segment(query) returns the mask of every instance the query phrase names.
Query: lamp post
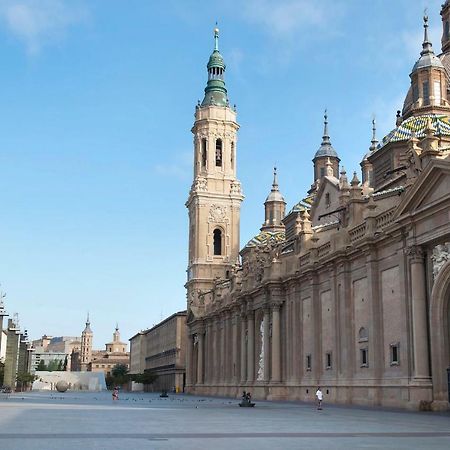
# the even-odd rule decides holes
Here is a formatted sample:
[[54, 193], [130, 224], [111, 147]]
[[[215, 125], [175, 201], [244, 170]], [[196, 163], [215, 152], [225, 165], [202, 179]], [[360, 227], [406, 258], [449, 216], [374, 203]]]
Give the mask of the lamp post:
[[5, 309], [3, 300], [6, 296], [6, 292], [5, 294], [0, 288], [0, 352], [2, 348], [3, 327], [3, 318], [7, 316], [9, 316], [8, 315]]

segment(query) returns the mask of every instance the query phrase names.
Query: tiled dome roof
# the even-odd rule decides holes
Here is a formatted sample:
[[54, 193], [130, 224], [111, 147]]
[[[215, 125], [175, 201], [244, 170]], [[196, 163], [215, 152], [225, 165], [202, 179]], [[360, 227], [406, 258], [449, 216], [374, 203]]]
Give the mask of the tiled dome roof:
[[256, 247], [261, 245], [265, 245], [269, 243], [280, 243], [285, 241], [285, 231], [278, 231], [274, 232], [268, 231], [263, 231], [254, 237], [247, 243], [246, 247]]

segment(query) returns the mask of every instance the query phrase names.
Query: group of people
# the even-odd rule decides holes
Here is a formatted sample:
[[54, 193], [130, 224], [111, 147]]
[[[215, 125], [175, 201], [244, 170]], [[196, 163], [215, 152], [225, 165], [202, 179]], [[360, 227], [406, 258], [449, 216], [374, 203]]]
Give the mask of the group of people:
[[[318, 410], [322, 410], [323, 393], [319, 385], [315, 394], [315, 395], [317, 399], [317, 408]], [[245, 403], [251, 403], [251, 393], [249, 392], [243, 391], [242, 398], [242, 402]], [[112, 397], [113, 401], [118, 400], [119, 398], [119, 391], [118, 387], [114, 387], [112, 394]]]

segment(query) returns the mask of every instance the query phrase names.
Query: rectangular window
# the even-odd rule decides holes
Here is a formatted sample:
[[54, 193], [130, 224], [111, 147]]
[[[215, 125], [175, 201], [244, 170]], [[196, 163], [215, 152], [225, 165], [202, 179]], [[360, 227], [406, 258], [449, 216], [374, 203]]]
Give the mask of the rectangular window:
[[438, 105], [438, 107], [441, 103], [441, 85], [440, 81], [434, 81], [433, 94], [434, 92], [435, 105]]
[[399, 343], [395, 343], [390, 345], [390, 362], [391, 366], [395, 365], [399, 365], [400, 361], [399, 360]]
[[201, 142], [201, 151], [202, 169], [206, 169], [207, 163], [207, 142], [206, 138], [203, 138]]
[[413, 102], [416, 102], [418, 100], [419, 96], [419, 94], [418, 85], [414, 83], [413, 86]]
[[422, 87], [423, 85], [423, 104], [425, 105], [429, 105], [429, 83], [428, 81], [424, 81]]
[[309, 354], [307, 355], [306, 356], [306, 369], [307, 371], [311, 371], [311, 355]]
[[325, 176], [325, 169], [326, 168], [322, 167], [320, 169], [320, 176], [321, 178]]
[[332, 369], [332, 354], [331, 352], [327, 352], [326, 355], [326, 362], [325, 360], [326, 365], [326, 369]]
[[361, 367], [368, 367], [368, 349], [366, 348], [361, 348], [360, 351], [360, 357]]

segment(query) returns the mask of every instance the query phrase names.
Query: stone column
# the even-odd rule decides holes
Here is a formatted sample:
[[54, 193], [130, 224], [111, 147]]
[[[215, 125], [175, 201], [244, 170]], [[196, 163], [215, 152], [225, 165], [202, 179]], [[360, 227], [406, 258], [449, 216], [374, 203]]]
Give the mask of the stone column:
[[192, 335], [188, 333], [187, 342], [186, 341], [187, 346], [186, 351], [186, 386], [192, 386], [193, 382], [192, 377], [192, 358], [194, 351], [194, 343]]
[[264, 348], [264, 382], [270, 382], [270, 308], [265, 306], [264, 311], [264, 344], [263, 342]]
[[226, 336], [225, 335], [225, 330], [226, 318], [223, 314], [221, 317], [220, 332], [220, 350], [221, 354], [220, 363], [220, 374], [219, 378], [222, 384], [226, 381], [225, 371], [226, 369], [226, 361], [225, 340]]
[[413, 328], [413, 343], [414, 365], [414, 379], [429, 379], [430, 374], [429, 369], [428, 339], [427, 324], [426, 286], [424, 259], [423, 250], [418, 246], [413, 246], [408, 248], [408, 254], [410, 258], [411, 276], [410, 275]]
[[246, 339], [248, 338], [246, 333], [247, 329], [247, 323], [245, 313], [241, 311], [241, 342], [240, 375], [240, 384], [244, 384], [246, 380], [247, 370], [246, 363], [247, 359], [246, 351], [247, 343]]
[[238, 371], [237, 373], [238, 365], [237, 357], [238, 353], [238, 341], [237, 337], [238, 317], [237, 311], [232, 311], [232, 347], [231, 370], [231, 380], [235, 385], [238, 378]]
[[199, 385], [203, 385], [204, 381], [203, 367], [204, 355], [204, 333], [205, 332], [201, 331], [198, 335], [197, 356], [197, 384]]
[[247, 327], [248, 331], [247, 348], [247, 380], [249, 383], [253, 383], [255, 377], [254, 374], [255, 363], [254, 348], [254, 335], [255, 331], [254, 322], [254, 311], [252, 310], [247, 313], [247, 322], [248, 326]]
[[219, 380], [220, 368], [220, 357], [221, 359], [220, 352], [220, 319], [221, 318], [217, 317], [214, 323], [214, 356], [213, 354], [214, 360], [214, 384], [218, 385], [217, 384]]
[[280, 304], [275, 302], [272, 306], [272, 377], [271, 382], [281, 382], [281, 350], [280, 345], [281, 341], [280, 336]]

